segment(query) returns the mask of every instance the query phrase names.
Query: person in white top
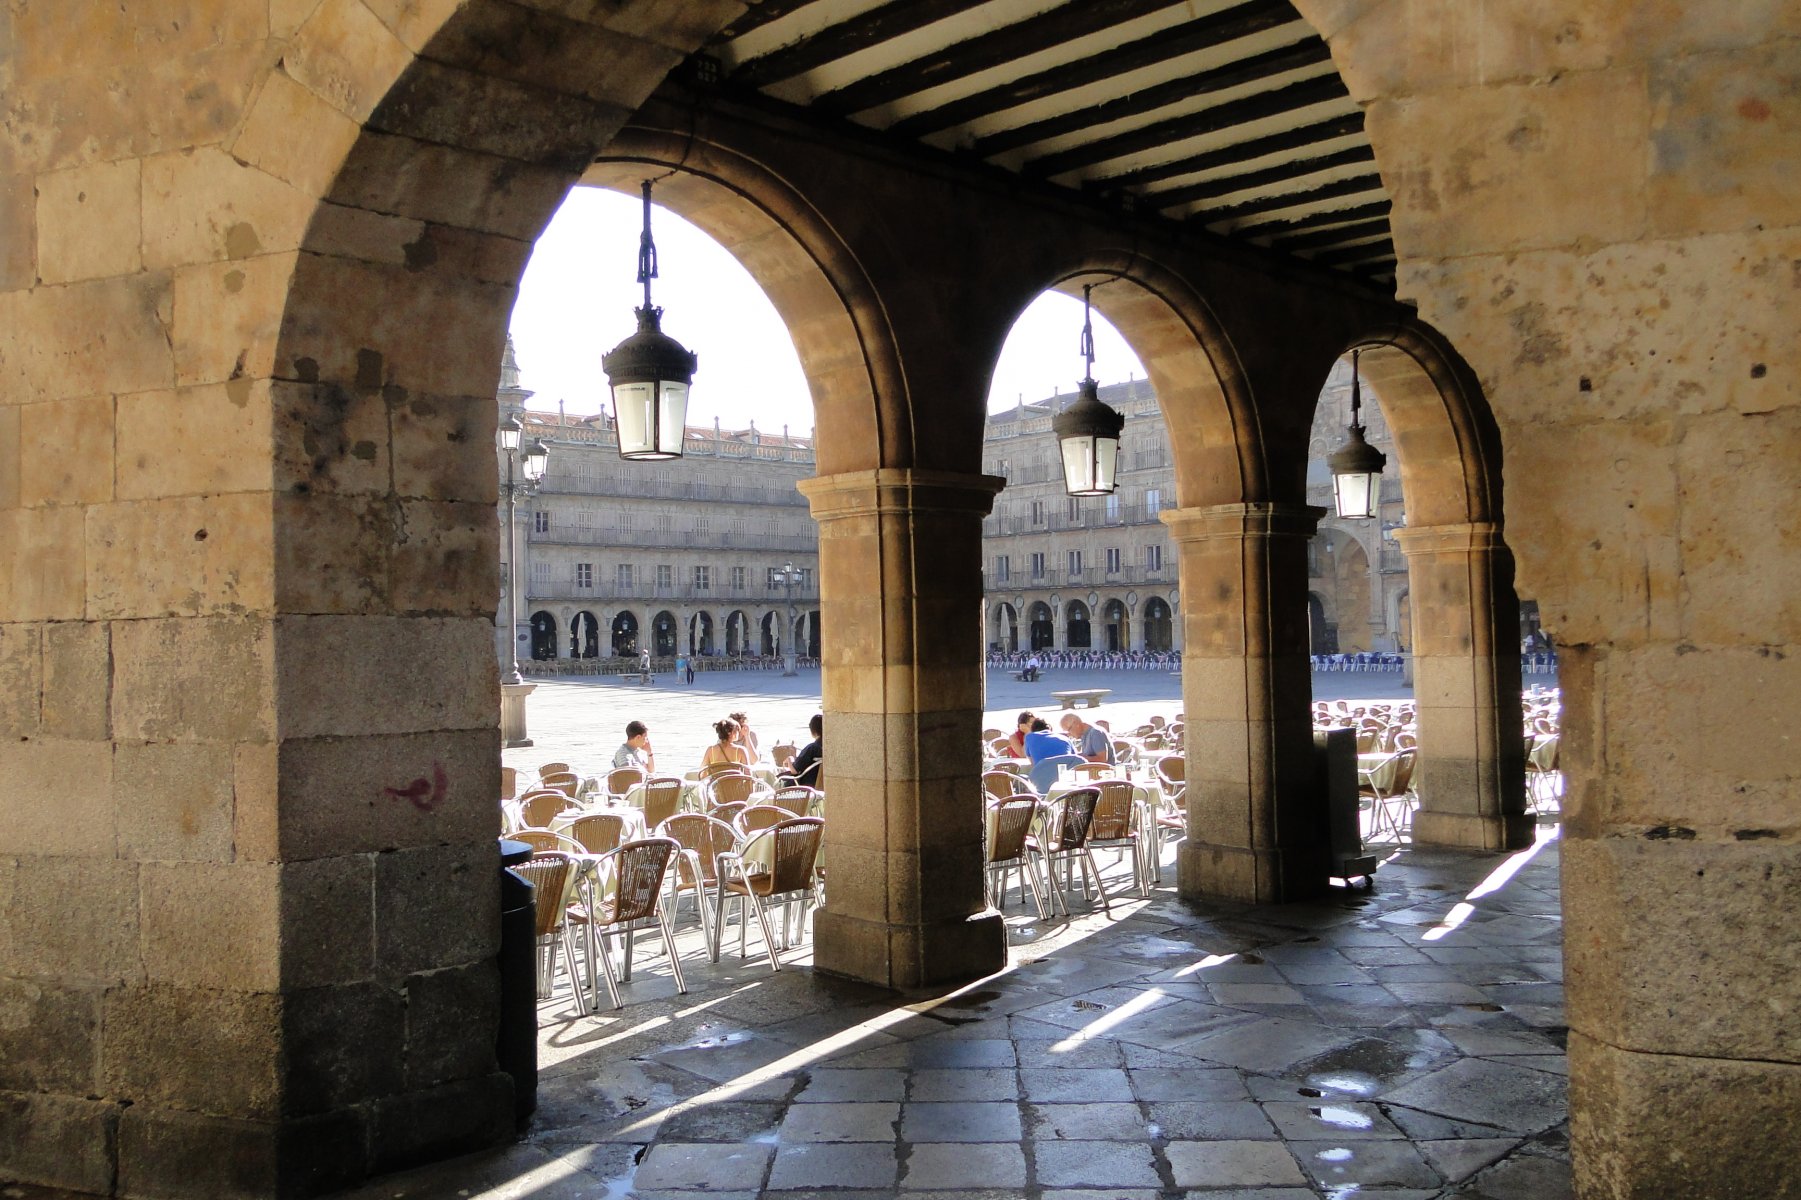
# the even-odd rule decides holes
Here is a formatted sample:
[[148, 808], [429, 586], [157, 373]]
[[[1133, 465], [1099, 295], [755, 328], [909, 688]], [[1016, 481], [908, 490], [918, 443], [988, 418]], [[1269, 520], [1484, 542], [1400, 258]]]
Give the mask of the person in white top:
[[761, 761], [759, 738], [751, 728], [747, 715], [743, 712], [735, 712], [727, 715], [738, 725], [738, 741], [749, 753], [748, 763], [754, 764]]

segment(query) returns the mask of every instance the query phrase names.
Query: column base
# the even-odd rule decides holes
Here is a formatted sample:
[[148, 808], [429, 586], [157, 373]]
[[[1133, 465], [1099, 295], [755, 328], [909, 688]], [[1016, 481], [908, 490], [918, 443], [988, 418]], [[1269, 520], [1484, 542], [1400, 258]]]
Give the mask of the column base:
[[1008, 961], [1004, 917], [992, 908], [956, 922], [926, 926], [901, 925], [870, 921], [827, 911], [814, 914], [814, 968], [819, 971], [895, 990], [910, 990], [984, 977], [1002, 970]]
[[1414, 814], [1412, 822], [1413, 844], [1492, 851], [1509, 851], [1523, 849], [1534, 844], [1536, 822], [1530, 814], [1489, 815], [1437, 812], [1421, 809]]
[[503, 748], [518, 748], [529, 747], [534, 744], [527, 734], [526, 713], [526, 700], [536, 687], [535, 683], [503, 684], [501, 686], [501, 732]]
[[1184, 899], [1221, 899], [1258, 904], [1286, 903], [1319, 895], [1328, 890], [1332, 866], [1329, 851], [1315, 847], [1253, 849], [1200, 842], [1185, 840], [1178, 847], [1178, 894]]

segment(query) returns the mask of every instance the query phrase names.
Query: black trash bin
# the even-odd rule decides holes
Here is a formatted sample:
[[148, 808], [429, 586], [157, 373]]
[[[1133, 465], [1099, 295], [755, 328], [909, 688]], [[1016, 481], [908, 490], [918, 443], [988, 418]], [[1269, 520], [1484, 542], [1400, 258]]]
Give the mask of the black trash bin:
[[498, 962], [501, 983], [500, 1018], [496, 1049], [498, 1066], [514, 1080], [515, 1114], [518, 1128], [523, 1131], [537, 1105], [537, 995], [535, 941], [535, 888], [524, 878], [508, 867], [531, 858], [532, 850], [528, 844], [502, 838], [500, 842], [501, 866], [501, 935]]

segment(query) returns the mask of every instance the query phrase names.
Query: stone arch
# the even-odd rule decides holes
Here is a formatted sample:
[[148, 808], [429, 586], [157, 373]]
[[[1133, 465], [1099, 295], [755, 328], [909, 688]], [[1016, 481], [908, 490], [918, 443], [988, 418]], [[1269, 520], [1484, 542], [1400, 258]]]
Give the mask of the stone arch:
[[1132, 649], [1130, 634], [1130, 617], [1126, 604], [1122, 599], [1115, 597], [1104, 602], [1101, 609], [1102, 635], [1100, 649], [1112, 652], [1125, 652]]
[[667, 610], [657, 611], [651, 622], [651, 646], [653, 653], [660, 657], [671, 657], [677, 653], [679, 644], [676, 618]]
[[1087, 650], [1093, 648], [1092, 612], [1084, 600], [1072, 599], [1064, 605], [1065, 639], [1065, 646], [1072, 650]]
[[1002, 601], [994, 607], [991, 644], [1002, 653], [1015, 653], [1019, 650], [1020, 640], [1020, 614], [1010, 601]]
[[559, 657], [558, 634], [558, 623], [556, 617], [548, 610], [541, 610], [533, 613], [530, 619], [531, 639], [531, 659], [542, 661], [554, 660]]
[[1144, 601], [1142, 621], [1143, 629], [1144, 647], [1147, 651], [1156, 653], [1167, 652], [1173, 648], [1173, 629], [1172, 610], [1170, 604], [1161, 597], [1153, 596]]
[[751, 627], [748, 615], [742, 610], [733, 610], [727, 614], [724, 624], [725, 631], [724, 636], [726, 654], [731, 657], [741, 657], [750, 654], [750, 633]]
[[638, 653], [640, 646], [640, 633], [638, 616], [630, 610], [623, 610], [612, 618], [610, 633], [610, 652], [615, 656], [628, 656]]
[[1337, 649], [1336, 645], [1335, 632], [1328, 622], [1323, 597], [1317, 592], [1310, 590], [1307, 594], [1309, 640], [1310, 653], [1316, 655], [1335, 653]]
[[805, 197], [745, 153], [708, 139], [704, 120], [673, 131], [648, 125], [654, 106], [610, 142], [604, 156], [583, 172], [583, 184], [635, 193], [647, 171], [658, 177], [654, 200], [698, 227], [740, 261], [775, 307], [792, 337], [811, 391], [815, 411], [817, 471], [821, 475], [911, 463], [914, 426], [906, 405], [906, 388], [896, 349], [873, 287], [849, 249]]
[[703, 609], [694, 613], [688, 623], [687, 638], [689, 653], [700, 656], [711, 656], [715, 649], [715, 623], [711, 613]]

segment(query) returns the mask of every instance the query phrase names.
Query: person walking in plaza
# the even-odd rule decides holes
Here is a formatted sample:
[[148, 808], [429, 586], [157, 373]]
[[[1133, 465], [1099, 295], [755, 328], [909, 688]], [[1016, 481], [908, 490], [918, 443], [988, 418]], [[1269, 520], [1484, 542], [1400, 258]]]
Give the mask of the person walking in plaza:
[[652, 660], [649, 648], [640, 650], [639, 661], [639, 670], [642, 674], [643, 682], [648, 685], [654, 683], [654, 677], [652, 673]]
[[649, 743], [647, 726], [642, 721], [632, 720], [625, 728], [626, 740], [615, 753], [612, 763], [614, 769], [637, 767], [649, 774], [654, 771], [654, 754]]
[[694, 674], [691, 659], [685, 652], [677, 655], [675, 667], [678, 677], [685, 677], [685, 681], [688, 685], [692, 685], [694, 681]]
[[717, 740], [715, 744], [707, 748], [703, 755], [702, 766], [718, 763], [728, 763], [750, 766], [749, 750], [737, 741], [738, 725], [728, 716], [714, 724]]
[[1106, 730], [1085, 722], [1073, 711], [1061, 717], [1060, 725], [1064, 733], [1076, 746], [1076, 752], [1092, 763], [1114, 764], [1116, 759], [1112, 741]]

